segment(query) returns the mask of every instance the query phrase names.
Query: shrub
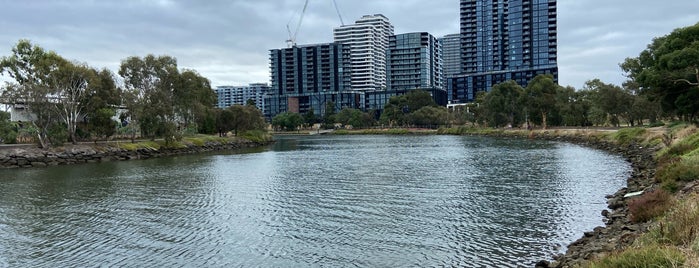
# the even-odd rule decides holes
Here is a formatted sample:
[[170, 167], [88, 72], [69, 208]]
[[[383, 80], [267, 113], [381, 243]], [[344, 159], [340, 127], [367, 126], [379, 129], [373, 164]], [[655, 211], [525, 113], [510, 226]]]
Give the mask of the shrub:
[[623, 128], [625, 129], [620, 129], [615, 133], [613, 134], [612, 138], [620, 144], [624, 145], [629, 144], [640, 141], [642, 136], [648, 132], [645, 128]]
[[685, 258], [679, 249], [656, 246], [647, 246], [645, 247], [628, 249], [620, 253], [614, 254], [593, 263], [588, 266], [591, 268], [646, 268], [669, 267], [680, 267], [684, 266]]
[[699, 179], [699, 170], [698, 165], [695, 161], [689, 160], [680, 160], [665, 166], [658, 170], [657, 175], [661, 183], [676, 182], [682, 181], [685, 182], [689, 182], [694, 181]]
[[672, 206], [672, 200], [670, 194], [666, 191], [662, 189], [658, 189], [651, 192], [648, 192], [637, 198], [633, 199], [628, 202], [629, 211], [631, 216], [631, 221], [636, 223], [645, 222], [662, 215]]
[[241, 137], [250, 141], [262, 144], [262, 143], [266, 143], [272, 140], [272, 137], [266, 131], [260, 130], [250, 130], [242, 133]]

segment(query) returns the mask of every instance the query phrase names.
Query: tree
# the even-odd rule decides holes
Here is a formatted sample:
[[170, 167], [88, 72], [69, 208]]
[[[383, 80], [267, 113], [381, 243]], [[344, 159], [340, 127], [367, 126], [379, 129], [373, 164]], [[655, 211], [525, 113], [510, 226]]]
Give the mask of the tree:
[[297, 130], [299, 126], [301, 126], [303, 122], [303, 118], [300, 114], [296, 113], [284, 112], [286, 113], [281, 113], [275, 116], [272, 120], [272, 125], [276, 128], [280, 128], [287, 131], [293, 131]]
[[[175, 107], [174, 99], [176, 86], [179, 81], [179, 74], [176, 59], [168, 56], [158, 56], [148, 55], [144, 58], [130, 57], [121, 62], [119, 74], [124, 80], [125, 92], [125, 102], [130, 112], [131, 124], [138, 124], [142, 135], [146, 137], [154, 138], [158, 135], [163, 135], [168, 143], [174, 135]], [[135, 131], [132, 135], [132, 141], [135, 137]]]
[[[77, 144], [76, 132], [78, 123], [83, 117], [91, 99], [89, 98], [98, 85], [97, 78], [97, 71], [85, 65], [72, 63], [65, 61], [51, 75], [51, 94], [57, 98], [53, 105], [50, 105], [55, 111], [67, 128], [67, 132], [69, 139], [73, 144]], [[97, 82], [96, 86], [91, 85], [93, 82]]]
[[[112, 119], [115, 113], [114, 108], [102, 108], [91, 114], [89, 128], [92, 133], [97, 137], [103, 138], [106, 140], [110, 137], [116, 133], [116, 128], [117, 122]], [[95, 143], [97, 140], [95, 138]]]
[[345, 108], [339, 112], [336, 116], [336, 120], [335, 121], [344, 125], [350, 125], [355, 128], [364, 128], [373, 125], [374, 121], [373, 117], [371, 114], [363, 112], [357, 109], [349, 108]]
[[554, 79], [552, 75], [537, 75], [534, 79], [530, 81], [526, 88], [524, 93], [525, 101], [528, 113], [537, 113], [541, 115], [543, 129], [547, 129], [547, 121], [548, 115], [554, 111], [556, 107], [556, 96], [558, 85], [555, 84]]
[[511, 127], [516, 126], [517, 125], [522, 114], [522, 104], [524, 89], [513, 80], [509, 80], [502, 83], [497, 84], [492, 87], [491, 91], [487, 93], [484, 102], [485, 115], [490, 124], [496, 127], [501, 126], [506, 123]]
[[216, 114], [216, 125], [217, 133], [218, 131], [220, 137], [226, 136], [226, 133], [232, 129], [233, 129], [234, 115], [232, 110], [228, 109], [217, 109], [215, 110]]
[[437, 126], [446, 125], [448, 116], [448, 112], [446, 107], [425, 106], [410, 114], [410, 117], [413, 124], [420, 126]]
[[313, 108], [310, 108], [304, 115], [303, 117], [304, 121], [304, 126], [305, 124], [308, 128], [309, 127], [316, 123], [317, 119]]
[[335, 103], [331, 101], [327, 101], [325, 104], [325, 109], [323, 118], [324, 128], [329, 129], [334, 127], [333, 125], [335, 122], [335, 118], [336, 110]]
[[242, 105], [234, 105], [228, 108], [232, 113], [233, 119], [230, 126], [236, 136], [241, 132], [251, 130], [259, 130], [264, 129], [266, 123], [262, 114], [256, 106]]
[[216, 100], [216, 93], [212, 90], [209, 79], [203, 77], [193, 70], [185, 70], [178, 74], [177, 85], [173, 89], [173, 101], [175, 113], [183, 122], [185, 129], [194, 124], [203, 124], [207, 118], [207, 114], [215, 104]]
[[637, 58], [628, 58], [620, 65], [632, 83], [636, 83], [641, 93], [648, 96], [650, 100], [658, 99], [663, 110], [688, 119], [694, 118], [694, 104], [688, 101], [699, 92], [699, 23], [692, 26], [677, 29], [666, 36], [655, 38]]
[[384, 106], [384, 110], [381, 116], [380, 121], [385, 124], [394, 125], [406, 125], [410, 123], [409, 116], [410, 113], [417, 111], [422, 108], [430, 106], [435, 107], [437, 106], [429, 92], [417, 89], [409, 91], [405, 94], [400, 96], [394, 96], [390, 98], [388, 103]]
[[633, 97], [631, 94], [620, 87], [612, 84], [607, 84], [597, 79], [596, 79], [585, 82], [585, 90], [590, 91], [592, 102], [592, 110], [598, 114], [598, 117], [604, 115], [612, 125], [618, 127], [620, 123], [620, 117], [626, 118], [627, 122], [631, 123], [628, 114], [630, 113], [633, 102]]
[[590, 115], [591, 102], [588, 96], [589, 91], [582, 90], [578, 91], [572, 87], [559, 87], [556, 96], [557, 101], [556, 101], [561, 118], [561, 123], [566, 126], [587, 126], [590, 124], [589, 113]]
[[55, 71], [68, 65], [67, 61], [52, 51], [46, 51], [42, 48], [32, 44], [27, 40], [20, 40], [12, 50], [13, 54], [0, 59], [0, 72], [7, 74], [17, 82], [7, 86], [4, 96], [9, 102], [15, 105], [22, 105], [26, 111], [34, 117], [29, 123], [41, 148], [47, 148], [49, 144], [48, 134], [51, 127], [57, 123], [58, 119], [53, 108], [59, 100], [53, 87], [56, 83]]
[[15, 143], [17, 138], [18, 133], [17, 129], [17, 125], [10, 121], [10, 113], [8, 112], [0, 111], [0, 144], [4, 143], [9, 144]]

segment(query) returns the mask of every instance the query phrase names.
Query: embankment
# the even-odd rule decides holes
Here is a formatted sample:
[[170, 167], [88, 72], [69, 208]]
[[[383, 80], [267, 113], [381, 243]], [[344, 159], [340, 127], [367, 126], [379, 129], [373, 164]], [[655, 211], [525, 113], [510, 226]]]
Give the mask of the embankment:
[[103, 144], [87, 144], [69, 145], [47, 149], [41, 149], [27, 146], [6, 148], [0, 149], [0, 168], [23, 168], [40, 167], [114, 161], [121, 161], [139, 159], [145, 159], [197, 153], [258, 147], [269, 143], [267, 142], [254, 142], [244, 139], [217, 139], [219, 140], [196, 143], [188, 142], [169, 147], [160, 145], [156, 143], [135, 144], [127, 142]]

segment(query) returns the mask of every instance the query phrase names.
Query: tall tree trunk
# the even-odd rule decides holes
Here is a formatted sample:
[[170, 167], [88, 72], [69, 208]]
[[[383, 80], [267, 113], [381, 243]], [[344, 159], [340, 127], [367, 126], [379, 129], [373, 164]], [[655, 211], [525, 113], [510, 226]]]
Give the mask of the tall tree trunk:
[[542, 126], [545, 131], [547, 128], [547, 112], [542, 112]]

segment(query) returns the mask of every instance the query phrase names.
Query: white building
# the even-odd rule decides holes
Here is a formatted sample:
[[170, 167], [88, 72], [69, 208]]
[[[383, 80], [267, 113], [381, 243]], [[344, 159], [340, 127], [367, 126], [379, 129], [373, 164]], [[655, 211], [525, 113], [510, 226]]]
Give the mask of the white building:
[[220, 86], [215, 89], [217, 96], [217, 106], [220, 108], [226, 108], [237, 104], [240, 105], [246, 105], [249, 100], [253, 100], [258, 108], [263, 112], [265, 108], [265, 96], [271, 89], [269, 85], [265, 83], [255, 83], [248, 86]]
[[341, 26], [334, 29], [334, 41], [337, 42], [350, 45], [351, 65], [351, 88], [354, 90], [382, 90], [386, 89], [386, 53], [389, 43], [389, 37], [394, 34], [394, 27], [384, 15], [380, 14], [366, 15], [358, 20], [354, 24]]

